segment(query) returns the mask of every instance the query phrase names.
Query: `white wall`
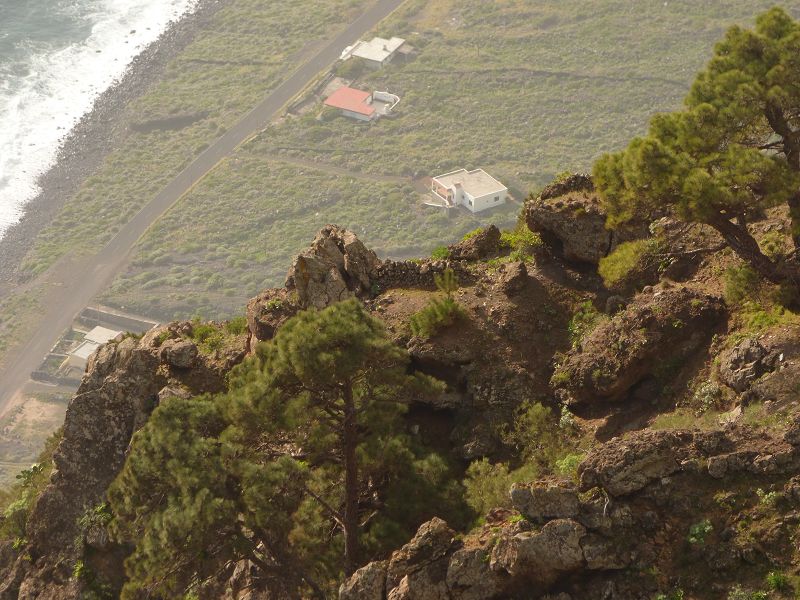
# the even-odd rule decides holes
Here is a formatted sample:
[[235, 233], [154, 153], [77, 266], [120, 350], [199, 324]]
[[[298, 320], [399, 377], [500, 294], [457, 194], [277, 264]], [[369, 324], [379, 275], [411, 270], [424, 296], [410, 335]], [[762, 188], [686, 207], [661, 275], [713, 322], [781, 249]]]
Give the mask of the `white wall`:
[[[508, 195], [506, 190], [500, 192], [486, 195], [475, 198], [473, 198], [473, 207], [469, 206], [467, 197], [464, 201], [464, 205], [473, 212], [478, 212], [497, 206], [505, 204]], [[497, 196], [498, 200], [494, 201]]]
[[371, 117], [358, 113], [346, 110], [342, 110], [342, 115], [359, 120], [364, 121], [371, 121]]

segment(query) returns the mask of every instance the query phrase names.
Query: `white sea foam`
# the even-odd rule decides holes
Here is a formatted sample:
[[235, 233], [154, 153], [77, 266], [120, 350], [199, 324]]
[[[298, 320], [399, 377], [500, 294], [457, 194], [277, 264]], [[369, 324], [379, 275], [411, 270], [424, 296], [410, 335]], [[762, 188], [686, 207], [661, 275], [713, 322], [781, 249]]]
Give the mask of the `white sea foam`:
[[29, 72], [24, 77], [0, 79], [0, 236], [21, 217], [25, 204], [39, 192], [36, 182], [38, 176], [52, 165], [63, 137], [90, 108], [97, 97], [121, 77], [133, 58], [148, 44], [156, 39], [168, 24], [194, 8], [198, 0], [93, 0], [89, 18], [92, 25], [90, 36], [68, 46], [31, 55]]

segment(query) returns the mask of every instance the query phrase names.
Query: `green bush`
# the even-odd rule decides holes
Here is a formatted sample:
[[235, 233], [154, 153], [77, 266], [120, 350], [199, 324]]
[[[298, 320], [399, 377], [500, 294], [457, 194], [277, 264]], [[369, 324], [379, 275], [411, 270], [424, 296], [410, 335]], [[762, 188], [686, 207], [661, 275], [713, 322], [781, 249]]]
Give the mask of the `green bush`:
[[585, 454], [580, 454], [570, 453], [555, 462], [556, 470], [562, 475], [570, 477], [573, 481], [578, 481], [578, 468], [585, 457]]
[[431, 337], [444, 328], [452, 324], [464, 314], [464, 310], [454, 298], [445, 298], [441, 299], [433, 298], [427, 306], [420, 311], [411, 316], [410, 323], [411, 330], [414, 335], [426, 339]]
[[439, 246], [433, 250], [431, 254], [431, 258], [437, 260], [447, 260], [450, 256], [450, 250], [445, 246]]
[[752, 591], [746, 590], [739, 585], [735, 585], [728, 593], [727, 600], [765, 600], [768, 598], [768, 594], [762, 591]]
[[530, 262], [534, 251], [541, 246], [543, 242], [538, 234], [531, 231], [524, 222], [520, 222], [513, 231], [504, 231], [501, 233], [500, 244], [501, 248], [510, 249], [509, 260], [513, 261]]
[[[569, 449], [565, 444], [565, 438], [559, 426], [559, 422], [552, 409], [548, 408], [537, 402], [525, 402], [517, 409], [511, 429], [503, 432], [503, 442], [513, 446], [518, 450], [523, 461], [527, 463], [536, 465], [541, 469], [552, 472], [558, 469], [558, 461], [567, 458]], [[566, 466], [571, 462], [567, 461]]]
[[240, 316], [231, 320], [226, 323], [225, 328], [228, 333], [232, 335], [242, 335], [248, 331], [248, 326], [246, 317]]
[[724, 277], [725, 286], [724, 295], [727, 303], [733, 305], [737, 305], [754, 298], [760, 282], [760, 277], [752, 267], [746, 265], [739, 267], [731, 267], [726, 270]]
[[434, 279], [438, 290], [445, 294], [444, 298], [433, 298], [426, 307], [411, 316], [410, 321], [410, 327], [413, 335], [427, 339], [434, 335], [443, 328], [453, 324], [456, 320], [464, 315], [464, 310], [453, 297], [453, 293], [458, 289], [458, 282], [453, 270], [448, 268], [442, 275], [435, 275]]
[[650, 247], [650, 240], [644, 239], [621, 243], [613, 252], [611, 252], [608, 256], [601, 258], [598, 267], [598, 271], [601, 276], [606, 287], [613, 287], [627, 277], [641, 262], [648, 252]]
[[687, 540], [690, 544], [697, 545], [704, 545], [707, 537], [713, 530], [713, 526], [707, 518], [701, 521], [692, 525], [689, 530]]
[[3, 517], [0, 527], [0, 539], [7, 540], [15, 540], [15, 549], [19, 549], [25, 544], [26, 528], [27, 520], [35, 502], [49, 481], [53, 466], [52, 457], [62, 437], [62, 430], [58, 430], [45, 442], [45, 446], [36, 463], [29, 468], [24, 470], [16, 476], [17, 482], [8, 490], [3, 492], [0, 501]]
[[770, 590], [783, 592], [791, 589], [789, 578], [781, 572], [773, 571], [768, 573], [765, 579], [766, 585]]
[[484, 515], [494, 508], [511, 508], [509, 492], [512, 484], [535, 479], [538, 473], [535, 465], [526, 465], [514, 471], [509, 471], [508, 465], [504, 463], [491, 464], [488, 459], [484, 458], [470, 464], [466, 472], [466, 476], [464, 480], [465, 496], [468, 505], [479, 515]]
[[192, 339], [196, 341], [199, 349], [209, 354], [222, 347], [225, 337], [224, 332], [212, 324], [202, 323], [196, 320], [193, 322]]
[[594, 307], [591, 301], [587, 300], [581, 304], [578, 310], [573, 316], [568, 325], [568, 330], [573, 347], [577, 346], [585, 336], [593, 330], [600, 321], [602, 317], [601, 313]]

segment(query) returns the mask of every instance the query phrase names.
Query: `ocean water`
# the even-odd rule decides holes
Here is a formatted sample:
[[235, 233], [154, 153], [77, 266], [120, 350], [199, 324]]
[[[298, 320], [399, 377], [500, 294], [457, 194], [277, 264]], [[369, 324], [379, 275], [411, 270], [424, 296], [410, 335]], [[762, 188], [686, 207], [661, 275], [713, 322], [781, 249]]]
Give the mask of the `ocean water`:
[[37, 194], [36, 178], [53, 163], [62, 139], [81, 117], [89, 111], [96, 97], [121, 77], [132, 59], [149, 43], [155, 40], [170, 22], [193, 9], [197, 0], [0, 0], [0, 235], [21, 217], [25, 204]]

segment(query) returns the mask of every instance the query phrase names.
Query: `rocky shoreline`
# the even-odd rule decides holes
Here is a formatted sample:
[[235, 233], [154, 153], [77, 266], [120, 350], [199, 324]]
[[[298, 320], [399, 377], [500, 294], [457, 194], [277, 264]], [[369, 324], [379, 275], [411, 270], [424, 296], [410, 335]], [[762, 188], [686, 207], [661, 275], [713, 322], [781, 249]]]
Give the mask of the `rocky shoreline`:
[[25, 212], [20, 222], [8, 229], [0, 241], [0, 293], [20, 282], [19, 266], [39, 233], [51, 221], [68, 199], [76, 193], [83, 181], [94, 173], [108, 154], [117, 148], [129, 133], [124, 109], [132, 101], [141, 96], [161, 78], [167, 65], [182, 51], [209, 22], [215, 13], [232, 0], [199, 0], [196, 10], [177, 21], [171, 23], [156, 41], [148, 45], [130, 64], [123, 78], [100, 95], [93, 106], [64, 138], [54, 165], [39, 177], [40, 193], [25, 206]]

